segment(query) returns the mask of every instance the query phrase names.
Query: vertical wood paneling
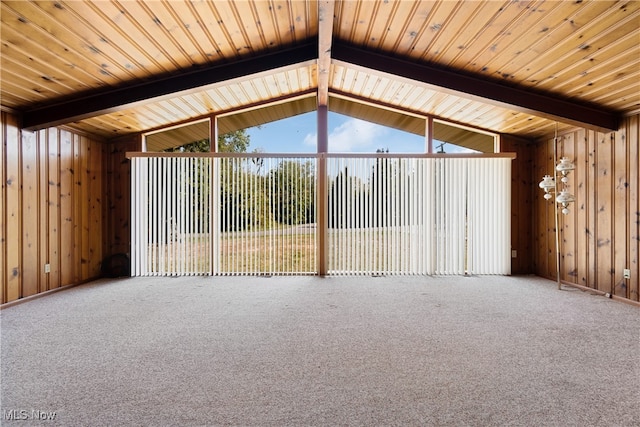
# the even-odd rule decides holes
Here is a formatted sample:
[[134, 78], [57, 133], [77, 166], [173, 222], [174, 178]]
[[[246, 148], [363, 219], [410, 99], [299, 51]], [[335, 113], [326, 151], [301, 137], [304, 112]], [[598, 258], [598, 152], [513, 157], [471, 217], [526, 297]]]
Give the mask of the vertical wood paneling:
[[597, 288], [604, 292], [611, 292], [612, 288], [612, 229], [613, 212], [612, 193], [612, 172], [612, 145], [613, 143], [611, 134], [606, 134], [598, 133], [596, 143], [596, 184], [595, 188], [597, 213], [596, 214], [596, 230], [597, 234], [596, 245], [596, 260]]
[[103, 251], [105, 256], [121, 253], [130, 253], [130, 237], [131, 233], [129, 221], [130, 217], [130, 177], [131, 171], [130, 162], [126, 157], [126, 151], [141, 151], [141, 144], [139, 136], [109, 143], [106, 149], [109, 154], [105, 154], [106, 199], [104, 211], [106, 224], [105, 229], [106, 236], [104, 240]]
[[60, 208], [61, 222], [60, 233], [61, 237], [60, 242], [60, 269], [61, 285], [63, 286], [74, 282], [75, 278], [74, 257], [74, 249], [73, 202], [72, 196], [73, 184], [73, 147], [72, 134], [64, 130], [60, 132]]
[[5, 165], [6, 155], [6, 130], [7, 126], [5, 126], [6, 121], [4, 112], [0, 112], [0, 196], [0, 244], [2, 248], [0, 252], [0, 304], [5, 300], [6, 281], [7, 283], [6, 252], [7, 245], [6, 232], [6, 205], [5, 201], [6, 193], [6, 183], [7, 179], [5, 173], [6, 169]]
[[626, 159], [627, 152], [626, 147], [627, 143], [626, 128], [623, 127], [619, 132], [614, 133], [612, 142], [613, 146], [612, 177], [613, 181], [612, 222], [612, 256], [613, 294], [628, 299], [627, 284], [623, 276], [623, 271], [627, 266], [627, 246], [628, 232], [627, 234], [628, 221], [617, 221], [616, 218], [625, 218], [627, 211], [628, 173], [628, 163]]
[[[562, 247], [561, 254], [561, 274], [563, 278], [568, 281], [575, 282], [577, 274], [575, 236], [576, 205], [569, 206], [570, 211], [568, 215], [559, 214], [560, 237], [560, 243]], [[562, 140], [561, 149], [558, 153], [558, 159], [565, 156], [575, 163], [575, 134], [572, 133], [565, 136]], [[575, 174], [571, 172], [568, 176], [569, 180], [564, 186], [575, 195]], [[559, 188], [563, 187], [559, 181]]]
[[76, 189], [79, 190], [77, 196], [80, 200], [75, 203], [76, 209], [79, 209], [80, 227], [79, 225], [80, 237], [80, 276], [79, 280], [86, 280], [89, 276], [89, 265], [91, 256], [90, 252], [89, 237], [89, 214], [91, 203], [89, 192], [90, 175], [88, 162], [89, 158], [89, 143], [86, 137], [81, 136], [76, 140], [79, 144], [79, 152], [76, 158], [79, 168], [80, 176], [76, 183]]
[[49, 290], [49, 282], [48, 278], [49, 274], [44, 272], [44, 265], [48, 262], [49, 232], [48, 234], [49, 217], [48, 164], [48, 145], [47, 130], [40, 130], [37, 135], [38, 145], [37, 159], [38, 165], [38, 185], [39, 189], [38, 206], [38, 230], [39, 234], [38, 239], [39, 244], [38, 253], [38, 262], [39, 288], [38, 292], [43, 292]]
[[74, 272], [72, 281], [75, 283], [81, 281], [83, 276], [83, 260], [82, 256], [83, 236], [83, 211], [81, 203], [84, 200], [82, 192], [82, 177], [85, 175], [82, 167], [81, 145], [80, 141], [81, 135], [72, 134], [72, 146], [73, 158], [72, 162], [73, 178], [71, 190], [72, 208], [73, 248], [73, 259], [74, 265], [73, 272]]
[[[16, 117], [2, 111], [0, 125], [2, 140], [0, 175], [2, 182], [2, 193], [0, 199], [0, 227], [2, 247], [0, 258], [2, 289], [0, 293], [0, 303], [12, 301], [52, 289], [99, 277], [102, 255], [103, 217], [101, 204], [104, 180], [102, 174], [103, 144], [86, 136], [81, 136], [65, 130], [54, 128], [33, 132], [20, 131]], [[45, 272], [45, 264], [50, 264], [50, 273]], [[82, 263], [83, 257], [88, 262]]]
[[47, 130], [48, 145], [48, 206], [49, 210], [48, 217], [49, 221], [48, 226], [48, 233], [49, 241], [47, 261], [50, 265], [50, 272], [48, 275], [49, 289], [54, 289], [60, 287], [60, 233], [61, 219], [60, 212], [61, 208], [60, 199], [60, 159], [59, 130], [55, 128], [51, 128]]
[[[544, 264], [547, 276], [556, 279], [557, 273], [557, 262], [555, 233], [556, 229], [555, 218], [555, 207], [552, 201], [547, 201], [542, 197], [543, 206], [541, 218], [543, 218], [545, 226], [544, 237], [544, 245], [545, 249]], [[553, 165], [554, 140], [550, 140], [545, 146], [545, 150], [543, 156], [545, 160], [545, 164]], [[541, 169], [541, 177], [547, 174], [553, 174], [553, 166]]]
[[[562, 281], [573, 283], [634, 301], [639, 301], [640, 208], [638, 198], [640, 187], [638, 168], [639, 162], [640, 116], [636, 115], [625, 119], [618, 132], [600, 133], [579, 129], [563, 136], [559, 144], [559, 153], [575, 159], [576, 169], [570, 176], [570, 186], [577, 199], [571, 214], [562, 218]], [[534, 222], [536, 243], [535, 266], [537, 274], [545, 277], [554, 278], [544, 261], [548, 260], [549, 240], [553, 237], [552, 216], [540, 215], [539, 221]], [[553, 166], [548, 157], [548, 139], [537, 143], [535, 147], [535, 170], [539, 175], [544, 170], [551, 171]], [[536, 198], [536, 212], [544, 212], [542, 191], [538, 190], [541, 198]], [[624, 268], [631, 270], [631, 279], [623, 279]]]
[[589, 173], [590, 157], [587, 149], [584, 148], [588, 146], [585, 129], [581, 129], [576, 132], [574, 140], [575, 144], [575, 162], [576, 168], [573, 174], [576, 202], [573, 208], [576, 214], [576, 246], [574, 249], [576, 260], [577, 274], [575, 283], [582, 286], [589, 286], [590, 282], [588, 269], [589, 253], [587, 249], [592, 231], [589, 228], [587, 223], [588, 209], [588, 198], [590, 198], [592, 192], [589, 186]]
[[[554, 277], [549, 274], [548, 261], [548, 251], [552, 249], [548, 247], [549, 222], [547, 213], [549, 204], [543, 197], [544, 194], [536, 184], [535, 203], [534, 218], [535, 242], [536, 240], [537, 250], [534, 259], [534, 266], [538, 274], [548, 277]], [[535, 182], [538, 183], [545, 175], [549, 173], [548, 167], [549, 161], [547, 157], [547, 147], [551, 144], [547, 141], [540, 142], [534, 154], [534, 170]]]
[[537, 187], [537, 183], [534, 179], [532, 142], [507, 135], [502, 135], [500, 142], [501, 152], [512, 152], [517, 154], [512, 163], [511, 209], [512, 249], [516, 251], [515, 258], [512, 258], [512, 274], [529, 274], [534, 272], [533, 253], [533, 225], [532, 216], [533, 202], [532, 198], [534, 185]]
[[627, 151], [629, 179], [628, 206], [627, 216], [628, 220], [628, 236], [627, 241], [628, 261], [627, 266], [631, 271], [631, 278], [627, 281], [628, 291], [628, 298], [634, 301], [640, 301], [640, 199], [639, 195], [640, 191], [640, 175], [638, 170], [640, 163], [640, 114], [630, 118], [627, 123]]
[[5, 150], [4, 154], [6, 161], [5, 165], [6, 175], [6, 245], [6, 283], [5, 302], [20, 298], [22, 277], [21, 270], [21, 215], [20, 206], [21, 202], [20, 161], [20, 147], [19, 130], [16, 118], [8, 114], [2, 113], [3, 123], [3, 134], [5, 134]]
[[586, 250], [587, 256], [587, 267], [588, 287], [597, 288], [596, 264], [597, 260], [597, 241], [598, 235], [596, 225], [596, 221], [597, 213], [596, 209], [597, 191], [597, 181], [595, 177], [597, 161], [596, 150], [596, 134], [588, 130], [586, 144], [588, 161], [587, 168], [587, 178], [589, 182], [586, 202], [587, 204], [586, 216], [587, 230], [587, 237], [588, 237]]
[[88, 162], [88, 184], [89, 206], [89, 221], [88, 225], [89, 235], [89, 266], [88, 277], [95, 277], [100, 274], [100, 270], [102, 259], [102, 242], [103, 238], [102, 215], [103, 186], [102, 163], [102, 144], [93, 141], [89, 141]]
[[21, 131], [21, 162], [20, 166], [21, 176], [21, 186], [20, 190], [21, 196], [21, 254], [22, 275], [21, 297], [31, 296], [38, 293], [39, 282], [38, 257], [38, 189], [39, 185], [37, 173], [37, 138], [34, 132]]

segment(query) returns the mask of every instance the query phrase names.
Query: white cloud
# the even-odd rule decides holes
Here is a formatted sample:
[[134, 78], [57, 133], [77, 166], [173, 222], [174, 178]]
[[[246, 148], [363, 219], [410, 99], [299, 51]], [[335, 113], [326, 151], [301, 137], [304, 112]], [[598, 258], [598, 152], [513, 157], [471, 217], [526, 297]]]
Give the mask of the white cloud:
[[303, 141], [303, 144], [308, 146], [315, 147], [317, 142], [317, 133], [308, 133], [305, 137]]
[[[329, 135], [329, 152], [375, 152], [376, 149], [387, 147], [388, 143], [385, 143], [384, 137], [387, 132], [387, 128], [366, 121], [350, 118], [340, 125], [334, 128]], [[317, 133], [310, 133], [305, 136], [304, 141], [304, 145], [315, 146], [317, 139]]]
[[329, 136], [329, 151], [338, 152], [347, 152], [370, 151], [374, 152], [380, 143], [378, 140], [382, 138], [387, 130], [383, 127], [366, 121], [355, 119], [349, 119], [331, 132]]

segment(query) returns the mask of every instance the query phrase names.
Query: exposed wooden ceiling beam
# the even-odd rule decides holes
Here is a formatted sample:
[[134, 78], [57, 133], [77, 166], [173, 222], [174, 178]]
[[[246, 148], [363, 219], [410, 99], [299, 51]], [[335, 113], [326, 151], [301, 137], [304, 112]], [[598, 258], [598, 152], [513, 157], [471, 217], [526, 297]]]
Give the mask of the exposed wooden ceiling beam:
[[319, 9], [318, 50], [318, 105], [326, 106], [328, 101], [329, 82], [331, 59], [331, 51], [333, 32], [333, 27], [335, 3], [334, 0], [321, 0], [318, 5]]
[[317, 48], [318, 44], [314, 42], [224, 64], [219, 64], [134, 85], [114, 89], [72, 99], [22, 112], [22, 127], [27, 130], [35, 130], [72, 122], [133, 107], [140, 104], [197, 91], [214, 84], [261, 73], [289, 66], [295, 66], [308, 61], [315, 61], [318, 53]]
[[617, 130], [620, 122], [620, 115], [615, 112], [529, 90], [504, 85], [478, 77], [408, 61], [385, 54], [367, 51], [343, 42], [334, 41], [332, 48], [332, 56], [334, 60], [421, 82], [452, 94], [463, 96], [483, 102], [550, 119], [602, 132]]

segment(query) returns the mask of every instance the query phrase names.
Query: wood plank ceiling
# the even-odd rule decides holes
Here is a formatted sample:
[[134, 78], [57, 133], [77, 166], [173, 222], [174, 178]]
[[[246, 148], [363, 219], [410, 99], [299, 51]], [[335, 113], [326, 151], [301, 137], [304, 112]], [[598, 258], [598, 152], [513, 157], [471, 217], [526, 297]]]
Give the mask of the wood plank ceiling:
[[[229, 128], [252, 125], [309, 110], [308, 96], [328, 95], [328, 109], [409, 130], [417, 125], [411, 117], [427, 115], [489, 131], [537, 138], [552, 132], [557, 120], [561, 131], [580, 123], [592, 128], [608, 128], [623, 115], [640, 111], [640, 1], [397, 1], [334, 0], [243, 1], [1, 1], [2, 64], [0, 90], [2, 108], [21, 115], [30, 129], [59, 123], [108, 139], [240, 109], [244, 114], [226, 121]], [[384, 116], [372, 108], [363, 108], [363, 104], [377, 104], [384, 110], [407, 113]], [[320, 11], [328, 12], [334, 18], [319, 20]]]

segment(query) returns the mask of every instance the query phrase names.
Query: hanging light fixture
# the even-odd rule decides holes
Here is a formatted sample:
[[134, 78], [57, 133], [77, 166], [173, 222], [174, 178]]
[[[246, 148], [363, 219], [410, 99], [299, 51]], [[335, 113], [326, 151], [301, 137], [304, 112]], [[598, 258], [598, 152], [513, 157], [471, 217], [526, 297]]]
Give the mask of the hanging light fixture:
[[562, 205], [562, 208], [563, 207], [561, 212], [565, 215], [569, 213], [569, 211], [568, 207], [569, 203], [574, 202], [575, 200], [574, 196], [566, 189], [562, 189], [558, 195], [556, 197], [556, 201], [557, 203]]
[[560, 161], [556, 167], [556, 171], [560, 172], [562, 176], [561, 181], [561, 182], [566, 183], [568, 182], [568, 178], [567, 175], [576, 168], [569, 158], [565, 157], [561, 157]]
[[555, 190], [556, 184], [555, 185], [555, 180], [552, 176], [548, 175], [543, 176], [543, 180], [539, 183], [539, 187], [543, 189], [545, 192], [544, 197], [547, 201], [548, 200], [552, 198], [552, 194], [551, 193]]
[[[554, 174], [553, 175], [545, 175], [539, 185], [539, 187], [545, 191], [544, 198], [549, 201], [555, 193], [556, 197], [556, 202], [562, 206], [561, 212], [566, 216], [570, 211], [568, 207], [570, 203], [574, 202], [575, 198], [564, 185], [568, 183], [569, 179], [568, 178], [569, 173], [576, 168], [570, 159], [566, 157], [562, 157], [555, 167]], [[556, 159], [557, 129], [556, 127], [556, 136], [554, 139], [554, 164]], [[559, 190], [557, 186], [558, 180], [563, 184], [563, 188]]]
[[[557, 124], [556, 122], [555, 136], [553, 142], [553, 160], [555, 167], [552, 175], [545, 175], [539, 185], [540, 188], [544, 190], [544, 200], [550, 200], [555, 196], [554, 210], [555, 226], [556, 264], [556, 269], [558, 289], [561, 290], [561, 264], [560, 243], [559, 212], [566, 216], [570, 211], [569, 204], [575, 201], [574, 195], [565, 187], [569, 181], [568, 174], [576, 168], [568, 157], [562, 157], [558, 163], [557, 158], [557, 145], [558, 141], [557, 130]], [[560, 182], [562, 186], [561, 190], [557, 187]]]

